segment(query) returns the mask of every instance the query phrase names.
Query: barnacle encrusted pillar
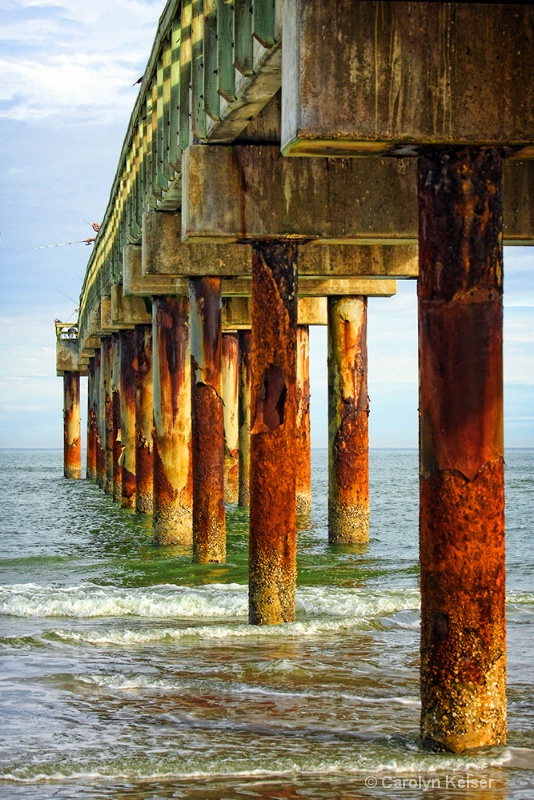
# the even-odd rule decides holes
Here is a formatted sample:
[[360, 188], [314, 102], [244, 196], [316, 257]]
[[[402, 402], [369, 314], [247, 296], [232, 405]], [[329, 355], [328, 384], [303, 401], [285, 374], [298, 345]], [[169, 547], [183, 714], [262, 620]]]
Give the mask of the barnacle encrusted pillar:
[[193, 278], [189, 282], [191, 338], [193, 457], [193, 560], [200, 563], [223, 563], [226, 558], [226, 523], [224, 497], [224, 429], [221, 364], [222, 342], [221, 313], [221, 278]]
[[191, 365], [189, 341], [189, 304], [186, 297], [160, 296], [153, 300], [153, 395], [154, 417], [153, 445], [154, 451], [154, 502], [153, 521], [154, 539], [157, 544], [190, 544], [192, 540], [192, 507], [191, 436]]
[[330, 296], [328, 300], [328, 429], [329, 451], [329, 489], [328, 510], [330, 543], [355, 543], [369, 541], [369, 480], [368, 425], [369, 403], [367, 388], [367, 297], [338, 297]]
[[424, 149], [418, 160], [419, 243], [420, 479], [421, 637], [421, 729], [424, 746], [461, 752], [468, 748], [502, 744], [506, 741], [506, 695], [503, 415], [502, 330], [502, 159], [498, 150], [490, 148], [435, 148]]
[[152, 328], [149, 324], [136, 325], [135, 332], [137, 368], [136, 373], [136, 385], [135, 406], [136, 410], [135, 433], [136, 452], [135, 457], [136, 483], [136, 509], [137, 513], [151, 514], [153, 510], [153, 474], [154, 470], [153, 447], [153, 378], [152, 355]]
[[239, 331], [239, 385], [238, 389], [239, 395], [238, 411], [239, 417], [239, 491], [238, 502], [239, 506], [248, 507], [250, 503], [250, 489], [249, 485], [250, 463], [250, 409], [251, 387], [251, 358], [252, 336], [249, 330]]
[[305, 515], [310, 513], [312, 497], [311, 488], [311, 440], [310, 417], [310, 389], [309, 366], [309, 325], [298, 325], [297, 332], [297, 410], [296, 433], [297, 466], [296, 477], [296, 508], [297, 514]]
[[96, 379], [96, 374], [95, 357], [89, 358], [88, 372], [87, 411], [87, 440], [86, 463], [86, 478], [92, 482], [96, 482], [97, 470], [97, 423], [95, 393], [97, 388]]
[[65, 371], [63, 375], [64, 401], [64, 477], [71, 479], [81, 479], [81, 423], [80, 400], [80, 373], [73, 371]]
[[292, 621], [295, 617], [296, 561], [296, 337], [297, 323], [297, 245], [293, 242], [271, 240], [253, 243], [252, 310], [252, 383], [251, 406], [249, 579], [249, 621], [253, 624], [273, 624]]
[[112, 336], [112, 410], [113, 440], [113, 500], [118, 503], [121, 503], [122, 495], [122, 477], [121, 456], [122, 452], [121, 437], [121, 414], [120, 383], [121, 357], [120, 353], [121, 345], [120, 334], [115, 332]]
[[222, 338], [222, 381], [224, 428], [224, 462], [225, 502], [234, 503], [238, 502], [239, 479], [239, 430], [238, 407], [238, 373], [239, 357], [238, 334], [233, 332], [224, 332]]
[[120, 464], [122, 472], [121, 479], [121, 504], [123, 508], [134, 509], [136, 504], [136, 468], [135, 464], [136, 448], [136, 384], [137, 362], [135, 330], [127, 330], [120, 333], [120, 409], [121, 451]]

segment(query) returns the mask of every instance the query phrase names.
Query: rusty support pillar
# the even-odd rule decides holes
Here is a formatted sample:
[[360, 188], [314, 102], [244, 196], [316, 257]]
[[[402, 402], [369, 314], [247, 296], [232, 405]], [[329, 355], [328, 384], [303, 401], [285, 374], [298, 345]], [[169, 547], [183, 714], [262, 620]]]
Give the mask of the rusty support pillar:
[[222, 340], [222, 388], [225, 444], [224, 449], [225, 502], [230, 503], [237, 503], [239, 488], [239, 428], [238, 405], [238, 380], [239, 354], [238, 333], [223, 333]]
[[95, 393], [97, 389], [95, 357], [89, 359], [88, 369], [87, 414], [87, 441], [86, 464], [86, 478], [92, 482], [96, 482], [97, 470], [97, 422], [95, 402]]
[[329, 539], [330, 544], [367, 542], [369, 538], [369, 474], [368, 427], [369, 401], [367, 387], [367, 297], [335, 297], [328, 297], [328, 429], [329, 451], [329, 497], [328, 501]]
[[120, 389], [120, 372], [121, 362], [120, 349], [121, 343], [119, 333], [112, 334], [112, 401], [113, 447], [113, 500], [118, 503], [121, 503], [122, 493], [122, 479], [121, 456], [122, 451], [121, 440], [121, 412]]
[[81, 479], [81, 424], [80, 401], [80, 372], [65, 371], [63, 376], [64, 396], [64, 477], [71, 479]]
[[311, 511], [311, 439], [310, 416], [310, 389], [309, 366], [309, 325], [298, 325], [297, 330], [297, 405], [296, 438], [297, 463], [296, 480], [296, 510], [298, 515], [308, 515]]
[[293, 621], [295, 617], [296, 561], [296, 344], [297, 318], [297, 246], [294, 242], [264, 241], [253, 243], [252, 286], [252, 356], [251, 360], [252, 382], [251, 405], [249, 585], [249, 621], [253, 624], [272, 624]]
[[495, 148], [427, 148], [418, 160], [419, 218], [419, 262], [420, 464], [421, 650], [421, 733], [424, 746], [457, 752], [476, 747], [502, 744], [506, 741], [504, 500], [502, 349], [502, 158]]
[[250, 409], [251, 387], [251, 354], [252, 340], [251, 331], [244, 330], [239, 332], [239, 384], [238, 388], [239, 440], [239, 491], [238, 502], [239, 506], [246, 507], [250, 506], [250, 489], [249, 484], [250, 462]]
[[153, 447], [154, 470], [153, 519], [154, 541], [158, 545], [177, 544], [190, 544], [192, 540], [192, 483], [191, 460], [191, 365], [189, 341], [188, 300], [184, 297], [162, 296], [153, 299], [153, 398], [154, 414]]
[[95, 352], [95, 393], [96, 437], [96, 483], [100, 488], [104, 488], [106, 476], [105, 433], [105, 407], [103, 405], [105, 394], [104, 395], [102, 360], [103, 347], [101, 341], [101, 348]]
[[105, 474], [103, 487], [106, 494], [113, 494], [113, 424], [112, 401], [112, 343], [110, 337], [105, 337], [101, 343], [102, 396], [103, 424], [104, 422], [103, 438], [103, 442], [105, 454]]
[[153, 410], [152, 344], [152, 327], [148, 325], [137, 325], [135, 331], [136, 353], [137, 366], [136, 377], [136, 393], [135, 402], [136, 412], [135, 431], [136, 509], [137, 513], [151, 514], [153, 510], [153, 442], [152, 435], [154, 415]]
[[136, 449], [136, 390], [137, 362], [135, 330], [129, 330], [120, 332], [120, 409], [121, 453], [120, 461], [121, 469], [121, 504], [123, 508], [132, 509], [136, 507], [136, 467], [135, 463]]
[[191, 337], [192, 390], [193, 459], [193, 561], [201, 563], [223, 563], [226, 558], [226, 524], [224, 498], [224, 426], [222, 392], [221, 356], [222, 350], [221, 305], [221, 278], [194, 278], [189, 281]]

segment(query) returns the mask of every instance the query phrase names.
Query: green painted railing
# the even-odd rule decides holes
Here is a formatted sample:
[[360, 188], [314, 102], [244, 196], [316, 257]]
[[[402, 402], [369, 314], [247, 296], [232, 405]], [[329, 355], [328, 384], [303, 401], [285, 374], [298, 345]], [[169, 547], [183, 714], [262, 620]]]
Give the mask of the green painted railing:
[[[280, 87], [280, 0], [169, 0], [161, 16], [153, 47], [129, 123], [109, 201], [88, 265], [80, 299], [80, 332], [84, 330], [89, 312], [102, 295], [109, 294], [111, 284], [121, 282], [123, 246], [141, 241], [143, 213], [149, 209], [176, 210], [181, 206], [181, 154], [192, 142], [229, 142], [235, 139], [258, 110]], [[260, 80], [264, 81], [256, 95], [252, 88]], [[267, 79], [260, 76], [268, 62]]]

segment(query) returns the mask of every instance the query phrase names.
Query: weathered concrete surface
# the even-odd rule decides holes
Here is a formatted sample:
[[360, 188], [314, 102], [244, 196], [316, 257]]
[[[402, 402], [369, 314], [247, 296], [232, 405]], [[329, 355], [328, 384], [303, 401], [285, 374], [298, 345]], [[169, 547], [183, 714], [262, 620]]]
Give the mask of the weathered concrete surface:
[[95, 352], [95, 406], [97, 430], [96, 451], [96, 483], [100, 488], [104, 488], [105, 484], [106, 467], [105, 444], [105, 405], [103, 405], [105, 401], [104, 378], [102, 366], [102, 360], [103, 350], [102, 343], [100, 349]]
[[123, 284], [113, 284], [111, 288], [111, 324], [122, 330], [133, 327], [138, 324], [151, 324], [152, 318], [152, 314], [150, 301], [140, 297], [130, 296], [124, 296]]
[[532, 57], [534, 46], [534, 11], [531, 4], [496, 3], [360, 2], [345, 0], [331, 4], [286, 0], [283, 21], [283, 109], [282, 148], [285, 155], [334, 155], [386, 153], [414, 153], [418, 146], [432, 144], [487, 144], [523, 148], [532, 157], [534, 138], [534, 75]]
[[[300, 240], [323, 240], [330, 243], [346, 243], [381, 245], [417, 245], [417, 165], [413, 158], [284, 158], [276, 146], [245, 146], [223, 147], [193, 145], [183, 155], [183, 183], [182, 234], [189, 241], [249, 241], [287, 236]], [[504, 184], [505, 244], [534, 244], [534, 219], [531, 211], [534, 205], [534, 160], [505, 164]]]
[[66, 371], [63, 376], [64, 394], [64, 477], [70, 479], [81, 479], [81, 422], [80, 399], [80, 376], [78, 372]]
[[310, 414], [310, 388], [309, 365], [309, 326], [298, 325], [296, 343], [296, 370], [297, 382], [296, 387], [297, 399], [296, 434], [296, 455], [297, 459], [296, 476], [296, 513], [302, 515], [309, 514], [311, 510], [312, 497], [311, 486], [311, 437]]
[[222, 386], [224, 429], [224, 463], [225, 503], [237, 503], [239, 491], [239, 434], [238, 401], [239, 346], [237, 333], [223, 333], [222, 340]]
[[112, 423], [113, 429], [112, 433], [113, 439], [113, 500], [120, 504], [122, 500], [122, 477], [121, 456], [122, 452], [121, 435], [121, 406], [120, 391], [121, 369], [120, 338], [120, 334], [115, 332], [112, 336]]
[[120, 463], [121, 471], [121, 504], [123, 508], [134, 509], [136, 505], [136, 405], [137, 360], [136, 339], [135, 330], [120, 332], [120, 409], [121, 451]]
[[368, 430], [369, 400], [367, 388], [367, 297], [340, 297], [328, 299], [328, 428], [329, 450], [329, 490], [328, 511], [330, 543], [349, 543], [366, 542], [369, 538], [369, 475]]
[[252, 339], [251, 331], [239, 331], [239, 401], [238, 405], [239, 421], [239, 489], [238, 504], [247, 508], [250, 504], [250, 485], [249, 481], [250, 471], [250, 444], [251, 398], [251, 361]]
[[113, 418], [112, 395], [112, 370], [113, 362], [112, 358], [113, 354], [111, 337], [106, 337], [101, 340], [101, 362], [102, 384], [102, 403], [104, 430], [102, 438], [105, 456], [105, 474], [103, 487], [106, 494], [113, 494]]
[[221, 278], [196, 278], [190, 280], [191, 363], [192, 376], [193, 486], [193, 560], [200, 563], [223, 563], [226, 559], [226, 523], [224, 497], [224, 429], [221, 364], [222, 340], [221, 315]]
[[503, 419], [502, 388], [502, 223], [501, 158], [498, 151], [489, 148], [429, 149], [419, 157], [420, 271], [419, 290], [420, 416], [421, 669], [421, 732], [424, 745], [459, 752], [469, 748], [506, 743], [506, 696]]
[[152, 325], [138, 325], [135, 330], [137, 366], [135, 404], [136, 411], [135, 424], [135, 437], [136, 453], [135, 457], [136, 479], [136, 509], [138, 513], [149, 514], [153, 513], [153, 474], [154, 470], [153, 455], [153, 380], [152, 357]]
[[296, 361], [297, 293], [297, 244], [287, 242], [259, 242], [254, 244], [253, 265], [252, 376], [251, 415], [249, 578], [249, 621], [253, 624], [273, 624], [292, 621], [295, 617], [296, 560]]
[[181, 297], [160, 297], [153, 300], [153, 385], [154, 419], [153, 443], [154, 453], [154, 512], [153, 521], [154, 539], [157, 544], [190, 544], [193, 538], [192, 529], [192, 513], [193, 501], [191, 455], [191, 370], [189, 340], [188, 299]]
[[88, 390], [87, 395], [88, 399], [87, 410], [87, 441], [86, 464], [86, 478], [92, 482], [96, 482], [97, 472], [97, 442], [98, 438], [97, 407], [97, 401], [96, 394], [97, 390], [95, 358], [93, 357], [89, 360], [88, 369]]

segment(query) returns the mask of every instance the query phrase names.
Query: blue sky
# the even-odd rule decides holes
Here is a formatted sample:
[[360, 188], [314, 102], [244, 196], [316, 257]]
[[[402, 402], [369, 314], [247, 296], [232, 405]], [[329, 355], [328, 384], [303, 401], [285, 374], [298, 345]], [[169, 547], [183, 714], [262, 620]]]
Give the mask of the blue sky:
[[[90, 4], [74, 0], [0, 0], [0, 284], [0, 447], [62, 447], [62, 381], [55, 376], [54, 318], [73, 319], [90, 250], [83, 244], [35, 250], [38, 246], [83, 239], [92, 234], [88, 222], [102, 219], [123, 140], [138, 88], [132, 85], [142, 75], [165, 0], [92, 0]], [[400, 282], [396, 298], [369, 300], [369, 392], [371, 399], [370, 444], [376, 447], [417, 447], [417, 344], [415, 282]], [[534, 251], [529, 248], [508, 248], [505, 252], [505, 445], [534, 447]], [[312, 329], [312, 433], [314, 446], [326, 446], [326, 329]]]

